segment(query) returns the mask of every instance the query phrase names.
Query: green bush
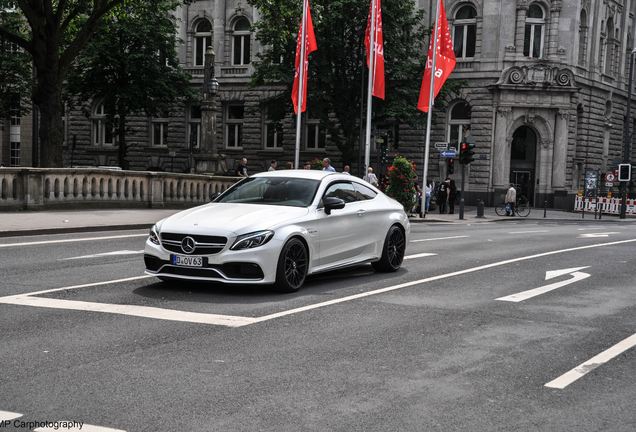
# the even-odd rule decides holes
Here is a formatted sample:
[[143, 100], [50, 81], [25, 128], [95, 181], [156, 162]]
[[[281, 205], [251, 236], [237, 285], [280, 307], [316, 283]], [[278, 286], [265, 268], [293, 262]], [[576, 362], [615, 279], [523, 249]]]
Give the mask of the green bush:
[[416, 185], [417, 177], [414, 164], [403, 156], [397, 155], [393, 161], [392, 165], [387, 168], [387, 180], [388, 184], [385, 193], [402, 204], [406, 212], [409, 212], [413, 207], [416, 201]]

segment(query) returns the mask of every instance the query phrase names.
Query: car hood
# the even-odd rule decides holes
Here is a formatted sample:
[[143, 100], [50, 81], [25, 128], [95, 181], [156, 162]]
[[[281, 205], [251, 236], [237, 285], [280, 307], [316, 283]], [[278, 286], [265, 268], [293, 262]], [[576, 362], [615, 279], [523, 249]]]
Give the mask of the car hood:
[[306, 215], [309, 209], [300, 207], [248, 204], [220, 203], [211, 203], [206, 205], [193, 208], [175, 214], [163, 220], [160, 224], [160, 232], [169, 232], [214, 235], [222, 235], [233, 234], [238, 235], [270, 228]]

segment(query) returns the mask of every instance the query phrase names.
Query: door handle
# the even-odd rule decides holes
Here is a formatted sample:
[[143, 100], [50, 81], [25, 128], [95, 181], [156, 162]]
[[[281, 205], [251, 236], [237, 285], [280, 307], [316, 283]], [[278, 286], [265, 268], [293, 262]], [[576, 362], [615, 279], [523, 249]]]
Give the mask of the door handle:
[[364, 216], [366, 212], [366, 210], [361, 210], [363, 209], [359, 210], [355, 213], [359, 216]]

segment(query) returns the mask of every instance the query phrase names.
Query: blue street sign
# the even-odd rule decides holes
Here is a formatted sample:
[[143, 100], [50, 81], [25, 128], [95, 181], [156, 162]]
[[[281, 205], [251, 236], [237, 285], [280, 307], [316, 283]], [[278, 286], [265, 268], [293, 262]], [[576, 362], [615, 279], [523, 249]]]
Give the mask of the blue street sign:
[[456, 151], [452, 150], [446, 150], [448, 151], [444, 151], [440, 152], [440, 157], [445, 158], [455, 158], [457, 155]]

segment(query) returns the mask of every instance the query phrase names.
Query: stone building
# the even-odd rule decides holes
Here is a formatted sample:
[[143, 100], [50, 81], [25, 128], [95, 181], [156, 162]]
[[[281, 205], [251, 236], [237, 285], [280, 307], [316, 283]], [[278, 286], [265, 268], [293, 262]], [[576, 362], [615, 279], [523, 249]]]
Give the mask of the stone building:
[[[630, 53], [633, 48], [636, 0], [445, 0], [445, 5], [458, 63], [451, 77], [465, 83], [460, 93], [434, 110], [432, 142], [456, 146], [464, 138], [476, 144], [476, 160], [468, 166], [466, 196], [468, 203], [480, 198], [491, 204], [501, 199], [501, 195], [511, 181], [534, 203], [569, 209], [574, 196], [583, 186], [584, 172], [591, 170], [609, 171], [622, 158], [623, 132]], [[180, 21], [179, 61], [192, 75], [192, 85], [201, 89], [210, 71], [205, 68], [206, 50], [211, 45], [215, 51], [214, 71], [220, 85], [217, 96], [207, 95], [202, 106], [177, 107], [160, 118], [130, 118], [129, 153], [131, 168], [173, 171], [226, 171], [239, 157], [248, 157], [250, 172], [265, 170], [271, 159], [279, 159], [279, 167], [292, 160], [295, 137], [294, 119], [289, 115], [280, 123], [265, 109], [265, 102], [281, 90], [273, 87], [255, 88], [248, 86], [256, 53], [260, 50], [250, 26], [258, 19], [258, 13], [241, 0], [199, 1], [181, 7], [175, 12]], [[66, 165], [116, 165], [117, 157], [116, 143], [98, 100], [81, 110], [69, 112], [66, 124]], [[336, 147], [331, 147], [323, 126], [310, 116], [303, 126], [301, 161], [330, 156], [339, 169], [342, 165]], [[391, 145], [422, 166], [425, 130], [396, 125], [375, 125], [391, 136]], [[447, 176], [448, 164], [432, 147], [428, 176], [436, 180]], [[430, 24], [435, 0], [417, 0]], [[216, 132], [214, 144], [208, 131], [212, 126]], [[377, 149], [372, 149], [372, 161], [376, 161]], [[459, 178], [459, 164], [452, 177]], [[209, 121], [213, 112], [216, 122]]]

